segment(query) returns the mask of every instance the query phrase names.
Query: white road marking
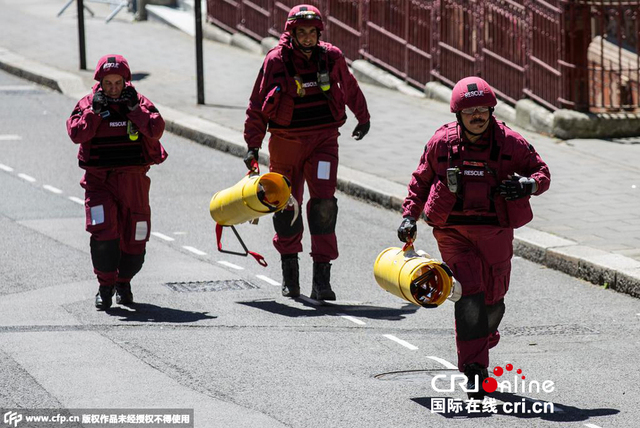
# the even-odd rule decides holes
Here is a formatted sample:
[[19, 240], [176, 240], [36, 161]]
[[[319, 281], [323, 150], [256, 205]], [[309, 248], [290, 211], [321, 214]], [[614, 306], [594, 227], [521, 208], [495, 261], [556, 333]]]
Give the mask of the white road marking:
[[592, 428], [602, 428], [598, 426], [597, 425], [588, 423], [589, 424], [583, 424], [587, 427]]
[[514, 256], [513, 259], [514, 260], [522, 259], [522, 257], [518, 256]]
[[396, 336], [388, 334], [386, 334], [383, 336], [391, 340], [400, 344], [401, 345], [406, 347], [411, 350], [418, 350], [419, 348], [411, 344], [410, 343], [396, 337]]
[[457, 369], [457, 366], [441, 358], [434, 356], [427, 356], [427, 358], [431, 359], [438, 362], [446, 367], [446, 368], [451, 369]]
[[84, 205], [85, 201], [82, 199], [74, 196], [70, 196], [69, 198], [70, 200], [79, 204]]
[[189, 246], [183, 246], [183, 248], [197, 255], [203, 256], [207, 254], [207, 253], [201, 251], [193, 247]]
[[2, 164], [0, 164], [0, 169], [5, 171], [8, 172], [13, 172], [14, 170], [14, 169], [6, 165]]
[[43, 184], [43, 188], [52, 192], [56, 194], [62, 194], [63, 192], [63, 191], [55, 187], [48, 185], [45, 184], [44, 186]]
[[366, 323], [360, 320], [355, 317], [344, 314], [340, 314], [340, 312], [338, 315], [356, 324], [361, 325], [366, 325]]
[[174, 241], [175, 239], [173, 238], [158, 232], [151, 232], [152, 235], [157, 237], [166, 241]]
[[14, 134], [0, 134], [0, 141], [11, 141], [22, 140], [22, 137], [18, 135]]
[[264, 275], [256, 275], [256, 277], [272, 285], [276, 286], [280, 286], [282, 284]]
[[223, 261], [217, 261], [217, 263], [221, 264], [234, 269], [240, 270], [244, 270], [244, 268], [242, 267], [229, 262]]
[[28, 175], [23, 173], [19, 173], [18, 176], [23, 179], [30, 182], [35, 182], [36, 180], [36, 179]]

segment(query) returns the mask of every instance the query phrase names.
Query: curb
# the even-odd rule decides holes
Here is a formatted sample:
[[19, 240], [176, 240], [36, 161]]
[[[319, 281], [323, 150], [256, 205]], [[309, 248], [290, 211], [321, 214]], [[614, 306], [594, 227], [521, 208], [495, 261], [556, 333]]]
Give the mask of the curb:
[[[581, 279], [636, 297], [640, 297], [640, 262], [624, 256], [580, 245], [576, 242], [530, 228], [525, 226], [516, 230], [514, 240], [514, 253], [524, 258]], [[206, 146], [243, 158], [247, 149], [241, 132], [230, 129], [210, 121], [187, 114], [172, 108], [156, 104], [164, 117], [167, 131]], [[350, 196], [362, 199], [393, 211], [400, 212], [406, 191], [406, 186], [340, 165], [338, 171], [338, 189]], [[0, 69], [55, 90], [74, 98], [80, 98], [87, 93], [86, 87], [79, 95], [77, 85], [82, 85], [82, 79], [77, 75], [50, 67], [22, 57], [5, 49], [0, 48]], [[268, 165], [268, 155], [263, 151], [260, 157], [263, 165]]]

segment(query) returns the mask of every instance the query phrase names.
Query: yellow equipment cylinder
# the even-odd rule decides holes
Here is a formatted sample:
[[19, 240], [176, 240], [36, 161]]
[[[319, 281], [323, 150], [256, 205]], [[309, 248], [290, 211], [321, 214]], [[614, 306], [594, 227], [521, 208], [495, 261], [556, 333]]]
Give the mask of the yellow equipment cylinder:
[[448, 298], [455, 301], [459, 299], [461, 293], [459, 285], [455, 281], [449, 268], [443, 262], [433, 259], [425, 252], [416, 253], [411, 246], [405, 251], [397, 247], [390, 247], [381, 252], [374, 263], [374, 276], [381, 288], [405, 300], [417, 305], [427, 307], [439, 306]]
[[286, 207], [291, 194], [291, 186], [288, 180], [281, 174], [270, 172], [261, 176], [255, 175], [248, 175], [233, 186], [218, 192], [214, 194], [210, 202], [210, 213], [212, 217], [219, 225], [226, 226], [234, 225], [249, 221], [270, 213], [280, 211]]

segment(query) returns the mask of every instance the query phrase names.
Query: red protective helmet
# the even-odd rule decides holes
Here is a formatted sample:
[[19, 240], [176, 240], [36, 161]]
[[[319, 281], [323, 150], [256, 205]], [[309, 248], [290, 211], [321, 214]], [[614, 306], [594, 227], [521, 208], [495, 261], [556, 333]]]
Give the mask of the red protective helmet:
[[115, 54], [110, 54], [104, 56], [99, 60], [95, 70], [94, 77], [95, 81], [101, 82], [104, 77], [109, 74], [117, 74], [123, 77], [125, 81], [130, 81], [132, 77], [129, 65], [127, 61], [123, 56]]
[[316, 27], [318, 31], [324, 30], [323, 19], [319, 10], [312, 5], [302, 4], [293, 7], [290, 11], [284, 29], [285, 32], [289, 32], [298, 26], [307, 25], [311, 25]]
[[494, 92], [487, 82], [481, 78], [476, 76], [471, 76], [462, 79], [456, 83], [453, 89], [450, 104], [450, 109], [452, 113], [457, 113], [464, 109], [474, 107], [484, 106], [493, 107], [498, 103]]

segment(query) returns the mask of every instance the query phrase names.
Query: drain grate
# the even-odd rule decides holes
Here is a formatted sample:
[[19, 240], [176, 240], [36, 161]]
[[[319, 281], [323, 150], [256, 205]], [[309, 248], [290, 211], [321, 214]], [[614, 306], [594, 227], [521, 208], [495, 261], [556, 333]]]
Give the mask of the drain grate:
[[217, 281], [203, 281], [181, 282], [172, 282], [163, 284], [170, 289], [177, 292], [210, 292], [232, 290], [242, 290], [257, 289], [260, 287], [243, 280], [221, 280]]
[[500, 328], [500, 332], [507, 336], [536, 336], [559, 335], [581, 335], [600, 334], [600, 332], [583, 325], [573, 324], [560, 324], [556, 325], [525, 326], [517, 327], [508, 327]]

